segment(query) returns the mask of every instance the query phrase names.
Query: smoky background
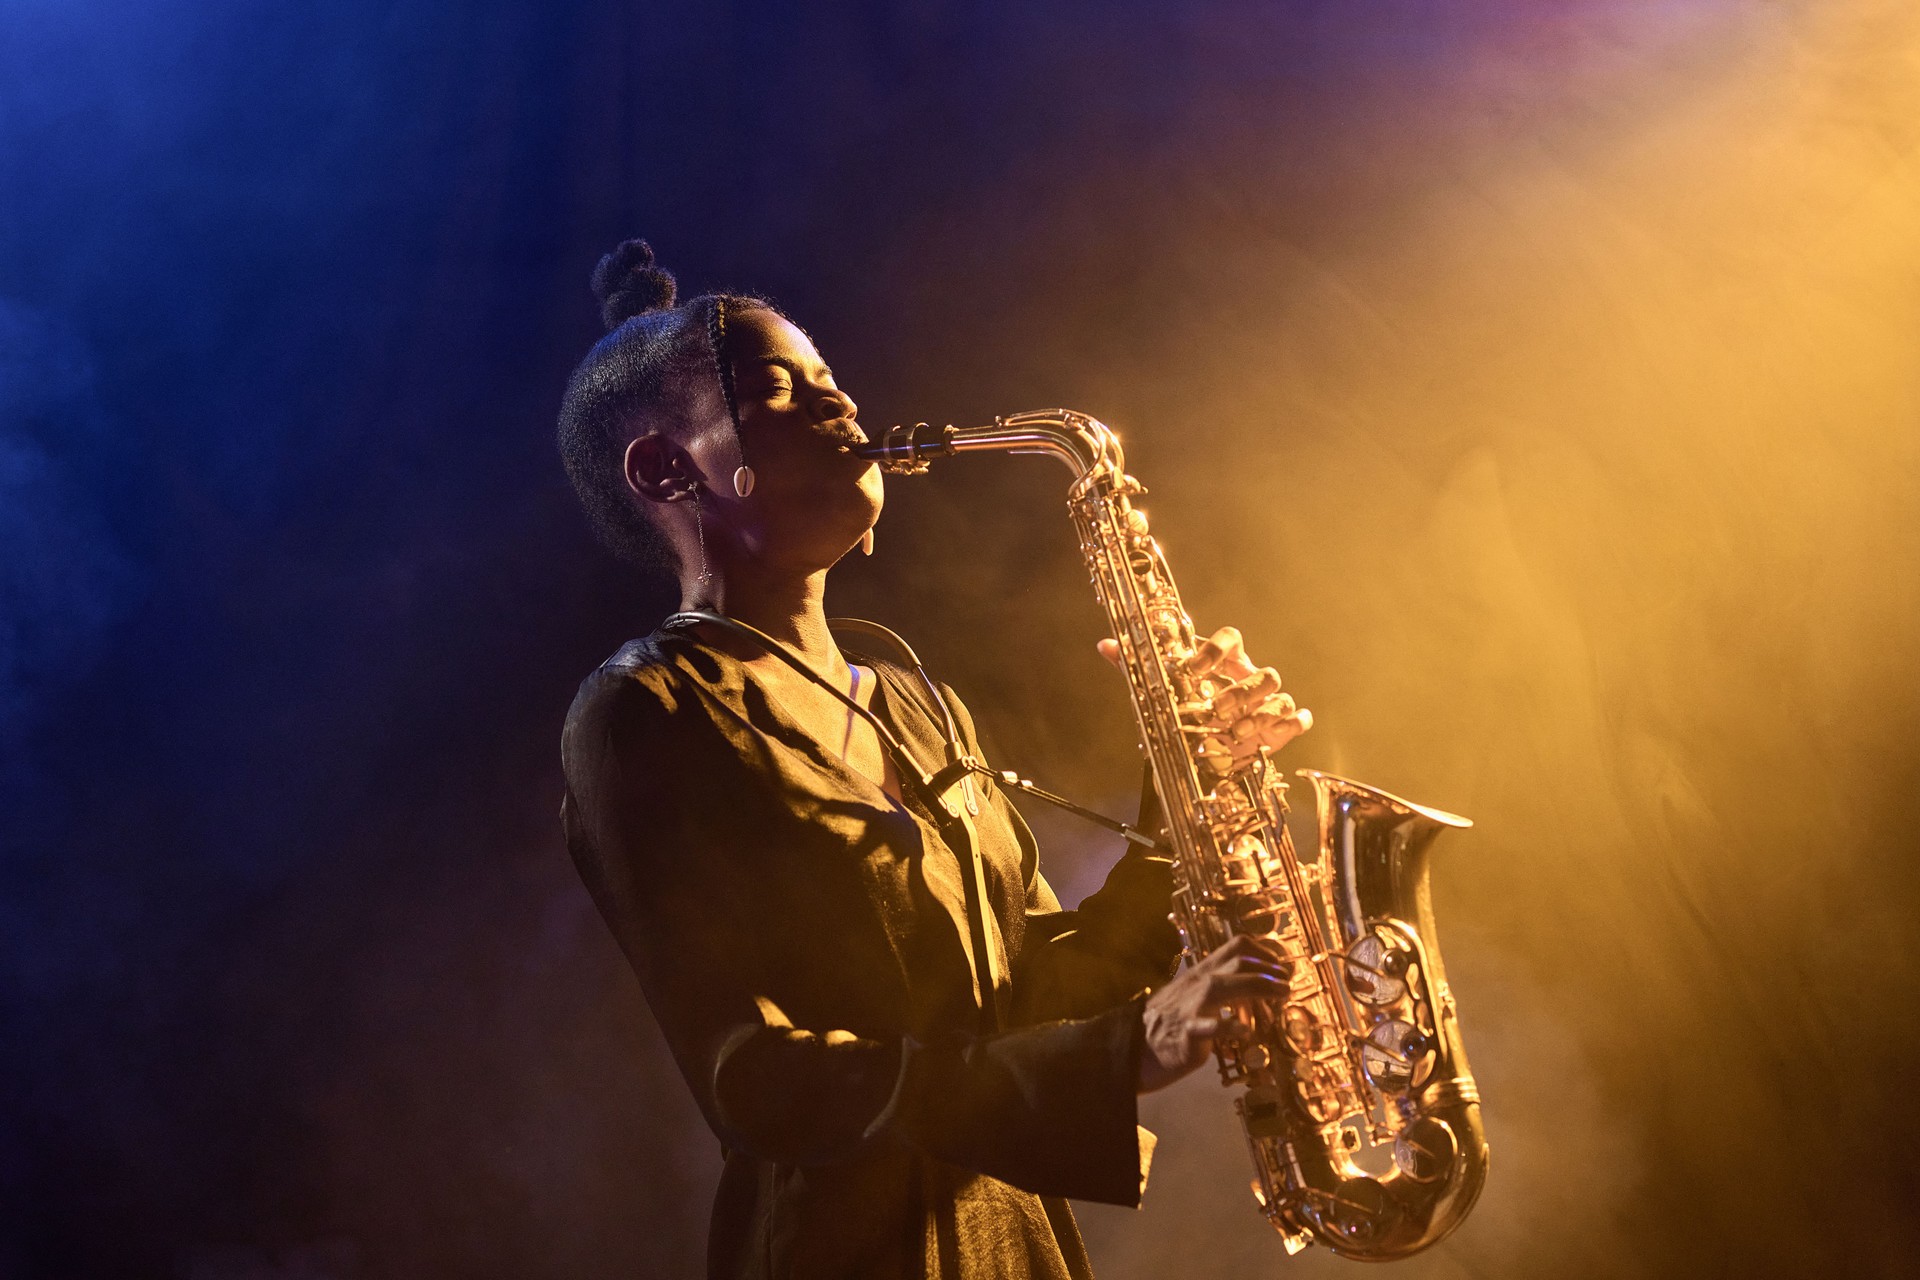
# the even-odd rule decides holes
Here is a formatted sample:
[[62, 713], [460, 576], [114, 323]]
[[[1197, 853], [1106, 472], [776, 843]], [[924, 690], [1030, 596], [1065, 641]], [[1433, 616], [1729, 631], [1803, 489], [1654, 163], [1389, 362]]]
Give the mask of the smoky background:
[[[1288, 755], [1474, 818], [1435, 846], [1438, 925], [1495, 1152], [1486, 1196], [1456, 1237], [1395, 1273], [1426, 1276], [1908, 1275], [1920, 1262], [1913, 1095], [1920, 546], [1920, 16], [1887, 0], [1793, 3], [945, 4], [892, 6], [367, 5], [296, 13], [238, 5], [17, 5], [0, 43], [0, 942], [0, 1274], [39, 1277], [679, 1276], [698, 1273], [717, 1153], [558, 841], [558, 727], [577, 679], [671, 603], [592, 547], [551, 448], [558, 389], [596, 331], [584, 274], [613, 241], [645, 233], [687, 286], [765, 289], [807, 325], [871, 424], [1069, 404], [1117, 427], [1195, 619], [1239, 626], [1319, 722]], [[838, 569], [831, 606], [895, 625], [970, 703], [998, 763], [1121, 814], [1138, 784], [1131, 724], [1061, 505], [1064, 471], [1035, 459], [960, 459], [890, 488], [875, 558]], [[1229, 1100], [1204, 1073], [1141, 1105], [1162, 1140], [1144, 1209], [1079, 1211], [1102, 1280], [1336, 1273], [1353, 1266], [1317, 1253], [1288, 1261], [1254, 1209]], [[1050, 814], [1031, 813], [1063, 898], [1092, 890], [1116, 849]]]

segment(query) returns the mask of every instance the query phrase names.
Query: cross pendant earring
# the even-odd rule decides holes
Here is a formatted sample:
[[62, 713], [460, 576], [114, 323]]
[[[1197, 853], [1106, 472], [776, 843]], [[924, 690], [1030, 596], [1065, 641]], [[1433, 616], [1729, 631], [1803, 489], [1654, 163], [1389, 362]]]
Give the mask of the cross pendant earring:
[[699, 579], [703, 584], [711, 582], [711, 574], [704, 535], [704, 525], [699, 488], [696, 483], [690, 490], [693, 503], [696, 523], [696, 531], [701, 563]]

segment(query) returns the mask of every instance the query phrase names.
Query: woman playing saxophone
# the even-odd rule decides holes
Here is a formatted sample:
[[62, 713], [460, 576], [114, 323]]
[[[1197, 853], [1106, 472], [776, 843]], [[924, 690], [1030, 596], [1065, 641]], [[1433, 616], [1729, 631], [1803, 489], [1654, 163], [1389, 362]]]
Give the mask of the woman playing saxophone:
[[[843, 650], [828, 627], [824, 591], [832, 565], [870, 539], [884, 496], [879, 469], [851, 451], [868, 443], [855, 408], [803, 330], [763, 299], [711, 293], [683, 301], [644, 243], [631, 240], [603, 259], [593, 278], [609, 331], [572, 376], [560, 418], [562, 458], [597, 533], [620, 554], [678, 579], [682, 610], [673, 623], [628, 644], [584, 680], [564, 730], [564, 823], [572, 857], [635, 971], [690, 1090], [727, 1154], [710, 1226], [710, 1277], [1084, 1277], [1091, 1273], [1066, 1200], [1138, 1203], [1150, 1141], [1136, 1125], [1135, 1095], [1166, 1086], [1208, 1060], [1224, 1009], [1286, 993], [1291, 964], [1269, 944], [1238, 937], [1175, 974], [1182, 943], [1169, 923], [1170, 864], [1136, 846], [1118, 860], [1099, 892], [1064, 911], [1040, 873], [1033, 836], [994, 781], [960, 777], [934, 797], [921, 784], [939, 766], [947, 713], [970, 754], [980, 753], [963, 704], [896, 663]], [[1281, 748], [1311, 723], [1226, 628], [1194, 648], [1189, 673], [1208, 696], [1206, 751], [1237, 757]], [[749, 628], [785, 651], [743, 639]]]

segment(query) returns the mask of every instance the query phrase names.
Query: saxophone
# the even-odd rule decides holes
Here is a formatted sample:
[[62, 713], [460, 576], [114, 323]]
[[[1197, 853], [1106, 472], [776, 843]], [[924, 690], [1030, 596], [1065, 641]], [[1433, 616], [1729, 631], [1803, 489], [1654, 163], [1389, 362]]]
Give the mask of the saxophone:
[[930, 458], [979, 451], [1052, 455], [1073, 471], [1067, 501], [1096, 593], [1118, 640], [1142, 742], [1163, 809], [1176, 874], [1172, 916], [1191, 957], [1208, 953], [1239, 934], [1276, 940], [1294, 965], [1286, 997], [1248, 1002], [1223, 1021], [1214, 1045], [1222, 1083], [1242, 1089], [1235, 1101], [1255, 1168], [1253, 1196], [1291, 1254], [1318, 1243], [1349, 1259], [1380, 1261], [1406, 1257], [1443, 1239], [1462, 1222], [1482, 1190], [1489, 1157], [1478, 1100], [1435, 936], [1428, 884], [1428, 855], [1435, 836], [1469, 821], [1328, 773], [1301, 770], [1316, 791], [1319, 848], [1311, 861], [1298, 857], [1286, 828], [1288, 785], [1263, 754], [1225, 773], [1193, 748], [1205, 693], [1185, 671], [1197, 637], [1138, 499], [1146, 490], [1125, 471], [1119, 439], [1103, 423], [1077, 412], [1055, 409], [1008, 415], [976, 428], [896, 427], [854, 452], [898, 474], [923, 474]]

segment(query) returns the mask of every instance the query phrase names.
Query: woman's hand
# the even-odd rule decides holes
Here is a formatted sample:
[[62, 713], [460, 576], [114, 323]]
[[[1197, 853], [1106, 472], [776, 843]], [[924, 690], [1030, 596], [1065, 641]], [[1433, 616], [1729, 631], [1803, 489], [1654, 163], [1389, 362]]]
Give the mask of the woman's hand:
[[1171, 1084], [1206, 1062], [1222, 1020], [1235, 1002], [1261, 997], [1284, 998], [1289, 986], [1292, 968], [1274, 941], [1237, 936], [1209, 955], [1181, 971], [1147, 1000], [1143, 1013], [1144, 1038], [1137, 1083], [1138, 1093], [1148, 1093]]
[[[1199, 700], [1182, 710], [1190, 720], [1210, 730], [1198, 748], [1218, 772], [1228, 772], [1244, 764], [1261, 751], [1275, 751], [1312, 727], [1312, 712], [1296, 706], [1292, 697], [1282, 692], [1279, 675], [1272, 667], [1255, 667], [1246, 655], [1240, 631], [1226, 626], [1200, 642], [1184, 665], [1188, 675], [1194, 678]], [[1099, 641], [1098, 650], [1109, 662], [1121, 666], [1120, 645], [1113, 639]]]

